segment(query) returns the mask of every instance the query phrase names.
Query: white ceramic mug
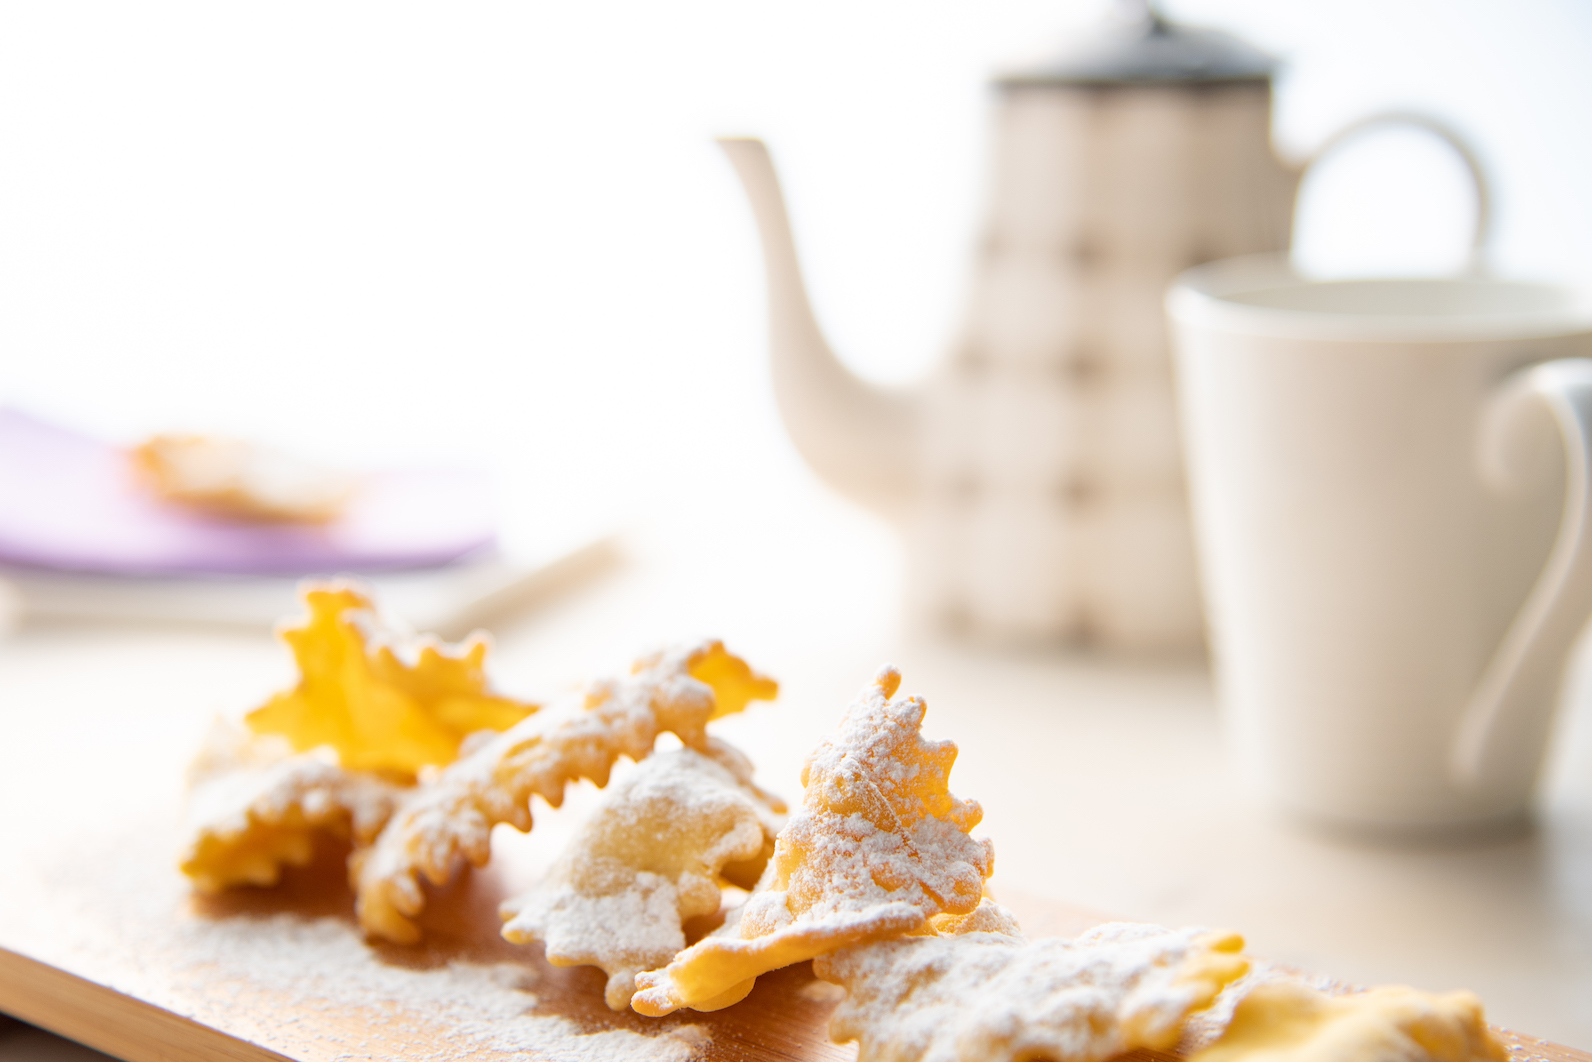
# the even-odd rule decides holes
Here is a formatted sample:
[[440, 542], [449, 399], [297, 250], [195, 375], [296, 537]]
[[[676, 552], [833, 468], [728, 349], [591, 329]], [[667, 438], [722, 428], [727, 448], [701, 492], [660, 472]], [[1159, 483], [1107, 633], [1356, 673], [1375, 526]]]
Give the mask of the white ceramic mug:
[[1302, 278], [1281, 257], [1222, 260], [1184, 273], [1169, 293], [1184, 440], [1219, 699], [1242, 766], [1276, 804], [1299, 815], [1339, 825], [1386, 830], [1470, 828], [1521, 819], [1529, 813], [1566, 657], [1592, 606], [1592, 548], [1587, 545], [1589, 443], [1592, 415], [1592, 312], [1576, 293], [1562, 287], [1477, 278], [1324, 282]]

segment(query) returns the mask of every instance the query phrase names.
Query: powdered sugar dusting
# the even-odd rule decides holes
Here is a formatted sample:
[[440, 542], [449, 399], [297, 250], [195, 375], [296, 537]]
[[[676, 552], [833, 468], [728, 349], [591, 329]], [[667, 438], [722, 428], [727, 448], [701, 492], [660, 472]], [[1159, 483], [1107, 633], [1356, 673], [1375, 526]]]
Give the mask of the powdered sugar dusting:
[[462, 861], [483, 866], [489, 857], [491, 827], [504, 822], [523, 832], [532, 826], [528, 800], [536, 794], [555, 807], [562, 803], [564, 787], [576, 778], [588, 778], [603, 786], [620, 755], [639, 761], [649, 755], [660, 732], [673, 732], [688, 746], [703, 747], [707, 722], [719, 708], [714, 688], [692, 676], [692, 668], [701, 661], [729, 656], [716, 640], [665, 652], [640, 661], [631, 675], [595, 683], [503, 732], [421, 784], [408, 798], [372, 847], [356, 854], [351, 873], [358, 894], [360, 922], [371, 935], [403, 943], [414, 943], [420, 934], [413, 920], [425, 904], [419, 876], [439, 884], [451, 877]]
[[[52, 943], [52, 962], [92, 970], [94, 979], [118, 991], [287, 1055], [308, 1060], [369, 1059], [440, 1062], [529, 1056], [554, 1062], [687, 1062], [700, 1056], [712, 1033], [685, 1023], [595, 1020], [564, 977], [531, 954], [516, 962], [467, 942], [423, 953], [370, 946], [346, 912], [318, 915], [279, 910], [272, 913], [221, 913], [213, 908], [193, 907], [183, 879], [150, 859], [147, 833], [137, 851], [120, 851], [109, 843], [92, 856], [100, 868], [92, 878], [72, 862], [56, 868], [62, 887], [50, 898], [61, 932]], [[72, 882], [116, 880], [118, 890], [81, 890]], [[252, 896], [261, 905], [293, 902], [263, 891]], [[113, 935], [118, 947], [108, 953], [101, 942]]]
[[545, 941], [548, 959], [560, 965], [595, 965], [609, 974], [606, 1001], [615, 1010], [629, 1008], [636, 973], [666, 964], [686, 946], [684, 921], [717, 913], [722, 903], [720, 877], [732, 863], [754, 879], [760, 874], [782, 819], [763, 793], [750, 784], [751, 766], [743, 754], [711, 738], [702, 752], [685, 747], [646, 758], [627, 778], [613, 786], [547, 875], [526, 894], [503, 904], [503, 936], [515, 942]]
[[[837, 1040], [860, 1040], [859, 1062], [887, 1059], [903, 1062], [1006, 1062], [1039, 1057], [1065, 1058], [1073, 1062], [1100, 1062], [1139, 1047], [1170, 1048], [1186, 1015], [1213, 995], [1217, 988], [1189, 971], [1207, 967], [1210, 948], [1206, 931], [1111, 922], [1073, 940], [1047, 939], [1030, 942], [1007, 932], [968, 931], [945, 936], [909, 937], [848, 949], [815, 959], [816, 974], [847, 989], [848, 996], [832, 1016], [831, 1033]], [[996, 909], [987, 919], [968, 919], [964, 926], [1015, 924]], [[1228, 976], [1242, 972], [1243, 962], [1234, 958]]]
[[[534, 1055], [563, 1062], [658, 1059], [683, 1062], [696, 1056], [710, 1036], [701, 1028], [674, 1026], [646, 1035], [622, 1029], [585, 1031], [568, 1017], [537, 1013], [536, 971], [515, 963], [454, 961], [439, 969], [413, 969], [381, 962], [346, 922], [284, 914], [262, 920], [248, 919], [185, 923], [179, 936], [187, 962], [177, 975], [232, 985], [241, 1002], [262, 993], [278, 997], [272, 1014], [279, 1020], [302, 1022], [305, 1012], [318, 1013], [317, 1026], [329, 1015], [367, 1014], [387, 1039], [402, 1039], [405, 1058], [423, 1062], [451, 1062], [487, 1052]], [[351, 1038], [343, 1046], [350, 1057], [383, 1054], [382, 1043]], [[246, 972], [246, 980], [231, 980], [217, 975]]]
[[279, 880], [282, 866], [308, 863], [318, 832], [352, 839], [361, 846], [370, 843], [399, 803], [405, 789], [368, 772], [352, 772], [341, 767], [331, 749], [324, 748], [296, 754], [285, 740], [273, 735], [253, 735], [237, 725], [217, 719], [190, 771], [189, 844], [181, 859], [182, 868], [201, 890], [213, 892], [237, 884], [271, 885]]
[[920, 697], [895, 697], [900, 673], [886, 666], [847, 712], [836, 733], [818, 748], [803, 771], [804, 802], [779, 835], [768, 873], [734, 919], [661, 969], [637, 975], [636, 1010], [660, 1016], [682, 1006], [721, 1006], [727, 992], [746, 988], [757, 975], [840, 948], [917, 930], [938, 913], [968, 913], [976, 908], [993, 865], [992, 844], [967, 835], [983, 814], [976, 802], [955, 798], [948, 789], [948, 776], [958, 751], [951, 741], [927, 742], [919, 732], [927, 707]]
[[993, 845], [967, 836], [983, 815], [976, 802], [957, 798], [948, 791], [948, 776], [957, 751], [953, 742], [926, 742], [919, 732], [927, 707], [919, 697], [892, 697], [900, 674], [887, 667], [843, 719], [838, 732], [817, 749], [803, 770], [804, 804], [779, 836], [775, 858], [778, 879], [748, 900], [738, 934], [748, 939], [792, 923], [894, 908], [916, 924], [943, 911], [966, 913], [976, 906], [993, 865]]

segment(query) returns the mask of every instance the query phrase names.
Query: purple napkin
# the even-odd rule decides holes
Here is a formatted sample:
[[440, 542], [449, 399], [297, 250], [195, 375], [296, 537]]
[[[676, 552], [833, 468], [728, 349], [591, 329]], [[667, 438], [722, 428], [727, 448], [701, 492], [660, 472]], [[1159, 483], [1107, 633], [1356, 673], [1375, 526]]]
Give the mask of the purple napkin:
[[124, 575], [302, 575], [440, 566], [491, 545], [495, 537], [491, 485], [483, 472], [455, 469], [408, 469], [367, 475], [341, 518], [326, 525], [249, 524], [193, 513], [143, 492], [134, 481], [123, 452], [103, 442], [0, 407], [0, 564]]

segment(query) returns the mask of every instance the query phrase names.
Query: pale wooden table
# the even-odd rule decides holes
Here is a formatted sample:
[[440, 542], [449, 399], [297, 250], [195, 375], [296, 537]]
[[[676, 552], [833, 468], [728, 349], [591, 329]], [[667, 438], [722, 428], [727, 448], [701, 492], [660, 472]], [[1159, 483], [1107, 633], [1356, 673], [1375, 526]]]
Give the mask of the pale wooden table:
[[[1592, 1047], [1592, 731], [1578, 693], [1549, 780], [1542, 826], [1533, 835], [1462, 846], [1392, 848], [1323, 837], [1275, 820], [1240, 791], [1224, 758], [1207, 675], [1199, 661], [1141, 663], [981, 650], [907, 634], [898, 616], [899, 564], [891, 533], [795, 474], [654, 510], [629, 538], [627, 561], [613, 573], [497, 631], [496, 673], [503, 688], [530, 693], [575, 680], [662, 641], [714, 633], [785, 684], [779, 703], [727, 721], [722, 733], [752, 753], [764, 784], [795, 797], [800, 762], [881, 662], [901, 665], [907, 689], [928, 699], [927, 732], [962, 745], [952, 789], [984, 803], [983, 831], [997, 842], [996, 887], [1029, 892], [1138, 919], [1229, 926], [1245, 931], [1254, 952], [1351, 981], [1477, 990], [1493, 1021], [1577, 1047]], [[218, 631], [34, 626], [0, 643], [0, 714], [8, 741], [25, 741], [41, 719], [80, 719], [85, 741], [104, 751], [137, 732], [191, 744], [208, 714], [242, 709], [290, 676], [286, 652], [261, 633]], [[43, 1058], [16, 1038], [0, 1037], [0, 1059]]]

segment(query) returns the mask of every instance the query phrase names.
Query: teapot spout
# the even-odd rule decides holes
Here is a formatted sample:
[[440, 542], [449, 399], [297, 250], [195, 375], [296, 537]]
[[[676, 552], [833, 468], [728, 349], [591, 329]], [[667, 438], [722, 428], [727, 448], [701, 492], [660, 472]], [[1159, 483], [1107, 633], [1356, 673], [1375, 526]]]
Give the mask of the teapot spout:
[[891, 518], [900, 518], [911, 503], [918, 416], [912, 397], [869, 385], [842, 365], [823, 336], [805, 290], [782, 192], [768, 150], [760, 139], [728, 138], [717, 140], [734, 167], [748, 196], [759, 232], [765, 261], [773, 384], [782, 421], [801, 455], [821, 477], [846, 496]]

